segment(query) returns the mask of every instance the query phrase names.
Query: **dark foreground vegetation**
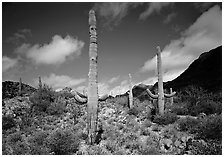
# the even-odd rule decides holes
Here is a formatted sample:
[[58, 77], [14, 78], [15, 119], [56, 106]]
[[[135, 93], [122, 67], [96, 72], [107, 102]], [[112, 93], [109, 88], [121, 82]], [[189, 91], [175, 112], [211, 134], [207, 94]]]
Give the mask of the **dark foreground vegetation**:
[[129, 109], [127, 96], [109, 98], [104, 102], [99, 102], [99, 111], [98, 115], [99, 119], [97, 139], [94, 145], [87, 145], [87, 139], [86, 120], [87, 114], [86, 110], [87, 104], [83, 105], [76, 103], [69, 90], [59, 93], [54, 92], [50, 87], [44, 86], [41, 90], [37, 90], [29, 97], [22, 97], [18, 96], [11, 99], [5, 99], [2, 103], [2, 150], [4, 155], [13, 155], [26, 154], [35, 155], [48, 154], [63, 155], [67, 154], [86, 155], [107, 155], [111, 154], [116, 155], [128, 154], [145, 155], [168, 154], [189, 154], [202, 155], [206, 154], [210, 155], [221, 154], [222, 150], [222, 117], [221, 113], [222, 109], [221, 93], [215, 94], [208, 93], [201, 88], [190, 86], [178, 94], [174, 99], [174, 103], [171, 107], [169, 99], [166, 100], [166, 108], [164, 116], [157, 115], [157, 102], [152, 102], [149, 98], [141, 101], [136, 97], [134, 100], [134, 107]]

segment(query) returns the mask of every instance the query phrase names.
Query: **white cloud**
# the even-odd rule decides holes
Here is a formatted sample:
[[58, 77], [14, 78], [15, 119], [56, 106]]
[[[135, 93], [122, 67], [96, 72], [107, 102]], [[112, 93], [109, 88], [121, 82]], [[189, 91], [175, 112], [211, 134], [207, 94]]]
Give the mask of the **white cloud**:
[[35, 62], [34, 63], [38, 65], [41, 64], [49, 64], [47, 65], [54, 64], [61, 64], [67, 60], [67, 59], [73, 55], [78, 56], [81, 54], [81, 51], [84, 45], [84, 42], [74, 38], [68, 35], [64, 38], [58, 35], [56, 35], [52, 37], [52, 41], [48, 44], [44, 44], [44, 45], [37, 44], [32, 46], [29, 44], [24, 44], [17, 48], [15, 50], [16, 53], [25, 54], [27, 58], [28, 58]]
[[[173, 78], [169, 77], [170, 80], [174, 79], [176, 75], [172, 72], [177, 72], [184, 71], [188, 67], [190, 63], [198, 57], [201, 53], [206, 52], [222, 44], [222, 14], [219, 6], [215, 6], [206, 12], [205, 12], [197, 19], [195, 23], [190, 26], [190, 27], [181, 34], [182, 36], [180, 39], [171, 41], [164, 49], [162, 52], [162, 64], [165, 71], [172, 73]], [[156, 69], [156, 55], [153, 58], [146, 61], [141, 69], [142, 72], [151, 71]]]
[[117, 82], [115, 81], [119, 81], [117, 80], [121, 77], [119, 76], [115, 76], [117, 77], [113, 77], [107, 82], [111, 84]]
[[146, 19], [148, 17], [155, 12], [159, 13], [162, 8], [167, 6], [171, 4], [172, 3], [166, 2], [150, 2], [152, 3], [148, 3], [148, 7], [144, 12], [140, 14], [139, 18], [142, 20]]
[[[58, 89], [68, 87], [74, 88], [76, 86], [86, 81], [86, 79], [84, 78], [77, 79], [66, 75], [57, 75], [53, 73], [48, 76], [41, 77], [42, 83], [44, 83], [50, 86], [55, 89]], [[38, 84], [38, 80], [34, 80], [36, 86]]]
[[18, 61], [17, 59], [10, 58], [6, 56], [3, 56], [2, 61], [2, 71], [5, 72], [11, 68], [15, 66], [17, 66], [15, 65], [19, 62]]
[[127, 15], [130, 8], [133, 7], [137, 6], [140, 3], [136, 3], [120, 2], [107, 2], [105, 3], [96, 3], [93, 8], [95, 9], [100, 17], [104, 19], [105, 22], [104, 23], [105, 26], [110, 26], [115, 25], [115, 26], [119, 24], [123, 18]]

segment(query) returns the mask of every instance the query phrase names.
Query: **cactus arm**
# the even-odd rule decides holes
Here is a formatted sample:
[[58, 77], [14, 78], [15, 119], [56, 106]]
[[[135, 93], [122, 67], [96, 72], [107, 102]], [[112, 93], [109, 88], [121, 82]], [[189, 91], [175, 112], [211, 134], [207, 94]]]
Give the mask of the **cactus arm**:
[[75, 100], [80, 103], [87, 103], [87, 98], [83, 98], [79, 96], [78, 92], [74, 91], [73, 93], [72, 91], [72, 95], [73, 95]]
[[165, 94], [164, 92], [164, 97], [169, 98], [173, 97], [176, 93], [177, 92], [173, 92], [169, 94]]
[[108, 94], [104, 94], [106, 95], [103, 95], [99, 97], [99, 101], [104, 101], [108, 98]]
[[148, 89], [146, 89], [147, 92], [149, 96], [153, 99], [158, 99], [158, 95], [156, 95], [152, 94], [150, 90]]
[[77, 95], [78, 95], [82, 98], [86, 98], [87, 100], [87, 96], [80, 93], [76, 91]]

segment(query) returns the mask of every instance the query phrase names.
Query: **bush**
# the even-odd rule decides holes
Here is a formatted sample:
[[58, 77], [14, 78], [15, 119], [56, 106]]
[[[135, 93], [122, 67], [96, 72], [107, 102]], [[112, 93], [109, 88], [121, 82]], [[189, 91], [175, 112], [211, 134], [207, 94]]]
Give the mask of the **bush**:
[[139, 111], [137, 107], [135, 105], [134, 107], [128, 110], [128, 114], [131, 115], [137, 116], [139, 113]]
[[178, 108], [179, 107], [173, 109], [175, 113], [180, 114], [176, 112], [187, 112], [182, 114], [188, 114], [194, 116], [196, 116], [202, 112], [207, 114], [213, 114], [215, 113], [220, 114], [222, 110], [221, 95], [221, 94], [208, 93], [207, 91], [200, 87], [191, 86], [187, 86], [183, 91], [178, 94], [179, 100], [181, 103], [183, 102], [187, 103], [183, 105], [182, 111]]
[[29, 154], [29, 150], [28, 146], [24, 140], [22, 136], [22, 133], [20, 132], [15, 132], [17, 133], [10, 134], [7, 138], [7, 143], [11, 148], [10, 152], [7, 152], [13, 155], [22, 155]]
[[190, 132], [199, 124], [199, 120], [196, 119], [188, 116], [189, 117], [179, 119], [177, 122], [177, 123], [179, 127], [180, 131], [190, 131]]
[[211, 115], [201, 120], [201, 121], [197, 127], [195, 131], [197, 135], [197, 137], [205, 140], [211, 139], [215, 139], [221, 141], [222, 137], [222, 119], [221, 115]]
[[187, 115], [188, 113], [188, 111], [187, 104], [185, 103], [180, 102], [182, 103], [174, 104], [174, 105], [170, 107], [171, 112], [176, 114], [179, 115]]
[[220, 142], [214, 141], [209, 141], [209, 142], [205, 144], [205, 143], [199, 140], [200, 141], [195, 141], [191, 144], [190, 148], [191, 146], [191, 150], [190, 150], [192, 154], [197, 155], [222, 155], [222, 144]]
[[28, 139], [28, 140], [30, 144], [30, 154], [35, 155], [44, 155], [49, 154], [49, 150], [46, 147], [46, 139], [48, 135], [48, 132], [44, 131], [37, 131], [39, 132], [35, 132], [33, 136]]
[[178, 119], [176, 114], [168, 112], [166, 113], [163, 114], [165, 115], [156, 115], [153, 121], [154, 122], [160, 125], [165, 125], [174, 123], [177, 119]]
[[58, 130], [54, 130], [47, 138], [46, 141], [47, 147], [51, 150], [49, 151], [54, 152], [55, 155], [66, 155], [75, 153], [78, 149], [79, 144], [80, 140], [71, 130], [67, 130], [57, 129]]
[[51, 106], [48, 106], [47, 110], [47, 114], [48, 113], [52, 115], [60, 115], [65, 111], [66, 105], [66, 100], [63, 98], [57, 98], [59, 99], [55, 99], [57, 100], [49, 105]]
[[16, 123], [12, 117], [8, 116], [3, 116], [2, 119], [2, 129], [5, 130], [11, 129], [11, 128], [16, 126]]
[[55, 97], [56, 97], [55, 93], [52, 88], [51, 88], [46, 85], [42, 88], [37, 90], [38, 91], [34, 93], [30, 98], [31, 104], [32, 102], [31, 110], [33, 110], [34, 108], [35, 111], [46, 112], [47, 109], [50, 104], [55, 101]]

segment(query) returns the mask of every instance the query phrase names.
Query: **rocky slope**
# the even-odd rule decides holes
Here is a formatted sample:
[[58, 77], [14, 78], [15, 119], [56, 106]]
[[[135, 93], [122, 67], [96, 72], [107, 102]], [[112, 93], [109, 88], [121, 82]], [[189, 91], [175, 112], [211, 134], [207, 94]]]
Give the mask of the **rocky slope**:
[[[19, 82], [8, 81], [4, 81], [3, 83], [2, 81], [2, 99], [11, 98], [18, 96], [19, 88]], [[32, 87], [29, 85], [22, 83], [22, 94], [28, 96], [34, 92], [37, 90], [33, 87]]]

